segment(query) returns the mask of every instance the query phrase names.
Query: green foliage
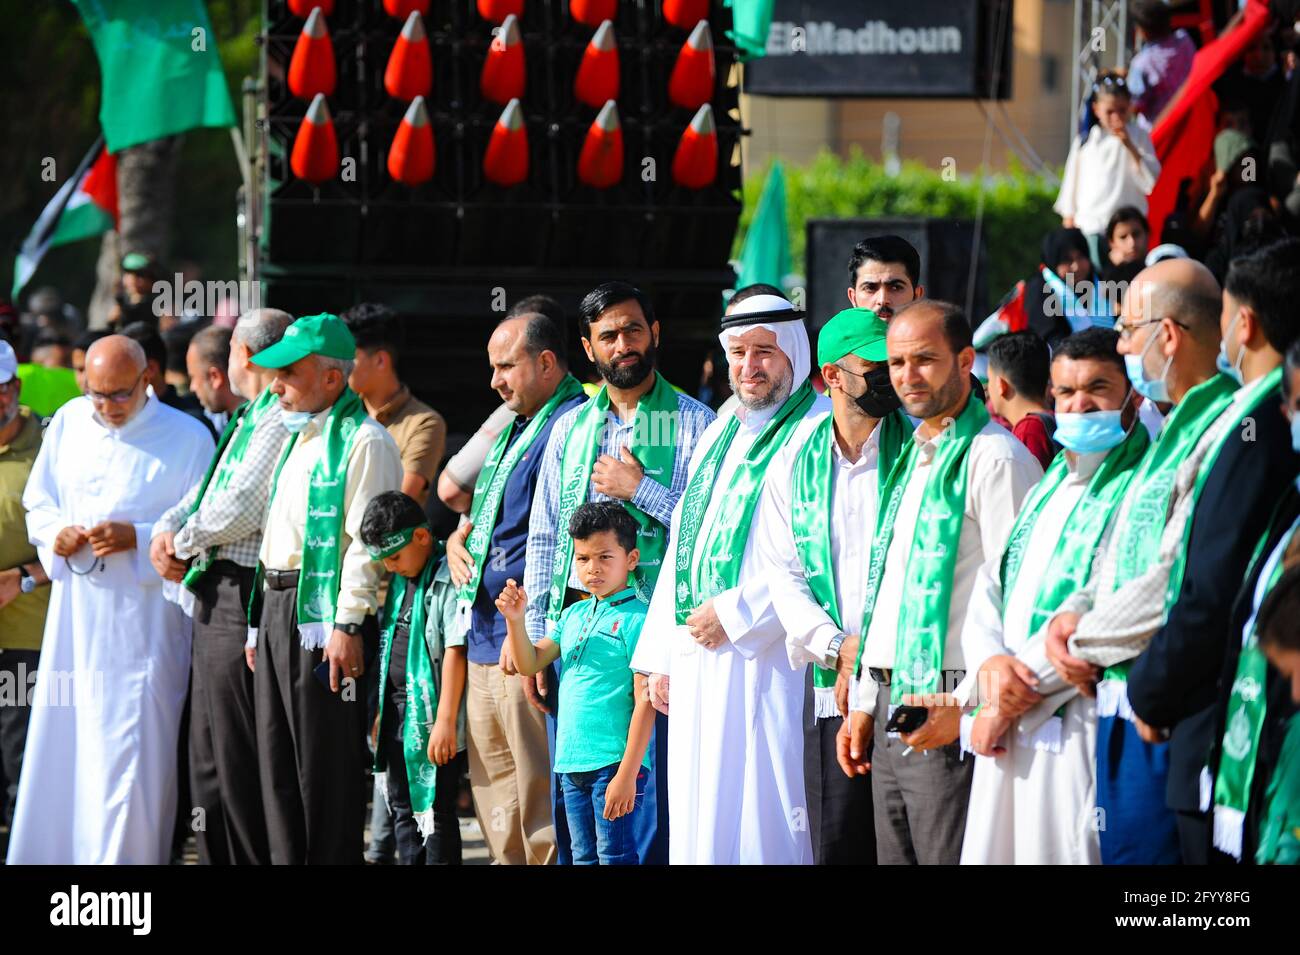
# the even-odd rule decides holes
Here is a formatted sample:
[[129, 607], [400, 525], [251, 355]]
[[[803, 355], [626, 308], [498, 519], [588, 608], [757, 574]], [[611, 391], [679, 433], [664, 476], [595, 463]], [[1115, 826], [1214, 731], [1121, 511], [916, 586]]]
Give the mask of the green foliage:
[[[847, 160], [825, 150], [804, 167], [785, 165], [791, 260], [797, 270], [805, 260], [805, 223], [811, 218], [852, 218], [889, 216], [975, 219], [981, 186], [974, 176], [945, 181], [942, 171], [914, 162], [905, 163], [897, 176], [891, 176], [854, 146]], [[988, 292], [993, 302], [1036, 267], [1042, 235], [1059, 224], [1059, 217], [1051, 210], [1057, 188], [1044, 179], [1015, 167], [1007, 174], [989, 177], [985, 180], [983, 240], [989, 269]], [[761, 195], [768, 167], [750, 172], [744, 186], [744, 206], [735, 246], [737, 256]]]

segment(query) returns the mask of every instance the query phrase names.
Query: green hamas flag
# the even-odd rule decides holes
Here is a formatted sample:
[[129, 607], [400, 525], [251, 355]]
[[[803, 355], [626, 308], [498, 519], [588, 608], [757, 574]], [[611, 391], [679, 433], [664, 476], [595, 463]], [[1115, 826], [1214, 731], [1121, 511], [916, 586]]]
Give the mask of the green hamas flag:
[[199, 127], [234, 127], [236, 119], [205, 5], [201, 0], [71, 0], [85, 22], [101, 66], [102, 82], [100, 120], [109, 153]]
[[726, 0], [725, 5], [732, 9], [733, 29], [727, 32], [727, 36], [735, 42], [745, 60], [764, 56], [773, 15], [774, 0]]
[[743, 288], [755, 283], [765, 283], [781, 288], [786, 275], [790, 272], [790, 254], [785, 181], [783, 168], [779, 161], [774, 162], [769, 173], [754, 216], [747, 231], [741, 253], [736, 288]]

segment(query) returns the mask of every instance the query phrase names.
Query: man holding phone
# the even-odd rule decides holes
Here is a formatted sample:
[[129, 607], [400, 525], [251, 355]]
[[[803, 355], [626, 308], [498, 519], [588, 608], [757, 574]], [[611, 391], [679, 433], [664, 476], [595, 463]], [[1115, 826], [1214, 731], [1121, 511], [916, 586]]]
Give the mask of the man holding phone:
[[[1021, 503], [1043, 473], [1036, 459], [1005, 429], [991, 421], [981, 401], [971, 399], [971, 370], [974, 360], [969, 321], [958, 307], [934, 300], [920, 300], [901, 309], [889, 324], [886, 342], [891, 382], [906, 412], [922, 421], [895, 462], [882, 490], [865, 582], [860, 644], [849, 690], [851, 715], [838, 736], [838, 759], [848, 775], [871, 774], [878, 861], [882, 864], [955, 864], [960, 856], [973, 761], [962, 761], [956, 744], [962, 708], [951, 692], [965, 675], [960, 636], [976, 575], [988, 557], [1001, 552]], [[914, 731], [893, 738], [886, 726], [899, 706], [925, 706], [928, 718]]]

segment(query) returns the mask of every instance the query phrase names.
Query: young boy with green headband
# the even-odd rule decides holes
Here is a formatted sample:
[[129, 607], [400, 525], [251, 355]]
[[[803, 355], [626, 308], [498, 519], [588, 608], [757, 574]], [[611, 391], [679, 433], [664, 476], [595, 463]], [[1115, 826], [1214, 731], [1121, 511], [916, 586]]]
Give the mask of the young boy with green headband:
[[423, 510], [415, 500], [400, 491], [388, 491], [373, 498], [364, 512], [360, 536], [370, 555], [393, 574], [381, 620], [380, 703], [374, 767], [392, 814], [400, 864], [459, 864], [462, 860], [456, 805], [466, 746], [464, 695], [467, 667], [464, 636], [454, 637], [457, 599], [441, 544], [434, 539]]
[[629, 669], [648, 607], [638, 596], [631, 576], [641, 556], [636, 546], [638, 525], [620, 501], [582, 503], [574, 512], [568, 526], [578, 578], [591, 597], [573, 603], [562, 612], [554, 636], [530, 643], [525, 626], [526, 592], [511, 578], [495, 603], [507, 622], [507, 640], [519, 674], [530, 677], [558, 659], [562, 662], [554, 770], [560, 776], [575, 865], [638, 865], [635, 822], [641, 812], [649, 765], [647, 751], [656, 716], [645, 691], [645, 677]]

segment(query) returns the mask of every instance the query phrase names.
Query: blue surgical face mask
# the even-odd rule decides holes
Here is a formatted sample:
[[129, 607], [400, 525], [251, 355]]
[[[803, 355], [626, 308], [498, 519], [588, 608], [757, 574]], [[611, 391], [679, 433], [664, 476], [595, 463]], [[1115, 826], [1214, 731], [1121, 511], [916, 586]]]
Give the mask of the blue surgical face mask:
[[1157, 334], [1153, 331], [1141, 353], [1137, 355], [1128, 354], [1124, 355], [1127, 374], [1134, 389], [1139, 394], [1155, 402], [1166, 403], [1170, 401], [1168, 387], [1165, 378], [1172, 363], [1172, 356], [1167, 360], [1159, 378], [1147, 380], [1143, 360], [1146, 354], [1156, 340]]
[[292, 433], [300, 433], [304, 431], [314, 416], [312, 412], [302, 411], [293, 412], [281, 410], [281, 419], [285, 427]]
[[1221, 344], [1216, 361], [1217, 369], [1222, 373], [1233, 378], [1239, 385], [1243, 383], [1243, 374], [1241, 368], [1245, 355], [1244, 346], [1239, 352], [1238, 357], [1235, 363], [1230, 360], [1227, 353], [1227, 342], [1231, 339], [1241, 314], [1239, 310], [1230, 323], [1227, 333]]
[[1108, 411], [1099, 410], [1085, 413], [1074, 413], [1058, 412], [1055, 417], [1056, 425], [1055, 440], [1068, 450], [1077, 454], [1088, 454], [1110, 450], [1124, 440], [1127, 433], [1122, 423], [1120, 410]]

